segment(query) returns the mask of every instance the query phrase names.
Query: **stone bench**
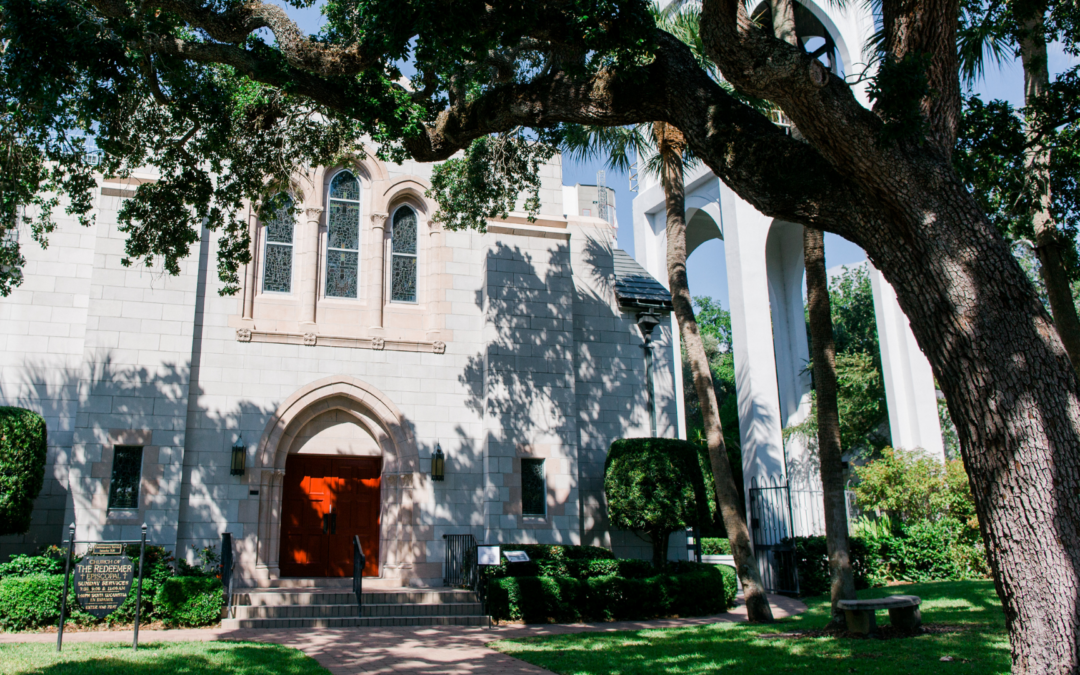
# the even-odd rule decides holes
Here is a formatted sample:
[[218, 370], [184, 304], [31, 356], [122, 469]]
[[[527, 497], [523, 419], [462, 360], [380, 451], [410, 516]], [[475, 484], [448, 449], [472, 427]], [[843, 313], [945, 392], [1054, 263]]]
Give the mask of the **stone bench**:
[[871, 634], [876, 630], [875, 611], [887, 608], [892, 626], [907, 630], [912, 630], [921, 624], [921, 614], [919, 608], [921, 600], [918, 596], [906, 595], [897, 595], [879, 599], [859, 600], [839, 600], [838, 608], [845, 611], [848, 631], [856, 633]]

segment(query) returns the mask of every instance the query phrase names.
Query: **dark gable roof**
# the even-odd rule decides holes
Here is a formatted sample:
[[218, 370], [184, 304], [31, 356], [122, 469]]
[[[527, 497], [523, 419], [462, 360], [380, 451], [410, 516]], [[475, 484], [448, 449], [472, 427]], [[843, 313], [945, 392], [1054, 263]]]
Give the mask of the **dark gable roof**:
[[620, 307], [632, 309], [661, 308], [668, 311], [672, 310], [671, 294], [626, 252], [616, 248], [613, 252], [613, 257], [615, 280], [615, 293]]

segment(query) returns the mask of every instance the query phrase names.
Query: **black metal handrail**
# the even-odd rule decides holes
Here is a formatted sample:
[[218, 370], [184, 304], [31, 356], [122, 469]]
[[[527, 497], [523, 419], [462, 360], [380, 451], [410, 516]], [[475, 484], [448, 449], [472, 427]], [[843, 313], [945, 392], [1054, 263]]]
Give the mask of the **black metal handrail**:
[[358, 535], [354, 535], [353, 546], [354, 559], [353, 570], [353, 591], [356, 597], [358, 608], [358, 616], [362, 616], [363, 599], [362, 598], [362, 585], [363, 571], [366, 564], [366, 558], [363, 552]]
[[233, 618], [233, 587], [234, 555], [232, 538], [231, 533], [226, 532], [222, 533], [221, 552], [221, 579], [225, 596], [225, 601], [226, 617]]

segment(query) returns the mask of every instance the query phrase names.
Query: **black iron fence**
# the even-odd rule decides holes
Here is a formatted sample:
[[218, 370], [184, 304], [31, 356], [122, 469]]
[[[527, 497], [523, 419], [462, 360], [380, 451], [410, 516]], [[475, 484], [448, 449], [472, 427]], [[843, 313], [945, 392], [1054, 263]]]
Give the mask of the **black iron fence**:
[[768, 592], [791, 594], [798, 594], [798, 577], [795, 564], [794, 548], [790, 540], [793, 535], [791, 497], [787, 484], [761, 484], [755, 478], [749, 491], [750, 511], [750, 522], [755, 554], [763, 586]]
[[477, 544], [472, 534], [448, 534], [443, 536], [446, 543], [446, 548], [444, 564], [444, 585], [450, 587], [475, 589], [478, 581], [478, 569], [476, 563], [476, 550]]

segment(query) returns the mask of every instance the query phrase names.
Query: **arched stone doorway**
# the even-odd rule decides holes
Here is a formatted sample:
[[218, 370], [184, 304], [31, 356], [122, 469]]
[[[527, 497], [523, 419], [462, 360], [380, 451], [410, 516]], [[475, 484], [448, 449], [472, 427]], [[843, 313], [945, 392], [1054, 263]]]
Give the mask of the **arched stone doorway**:
[[[287, 511], [286, 498], [297, 498], [295, 490], [306, 475], [315, 474], [367, 486], [367, 497], [373, 500], [377, 532], [372, 550], [376, 558], [366, 570], [384, 574], [388, 559], [397, 570], [409, 561], [400, 559], [397, 539], [401, 533], [400, 488], [409, 483], [419, 467], [417, 447], [409, 426], [400, 411], [387, 396], [366, 382], [347, 376], [323, 378], [303, 387], [282, 403], [266, 425], [258, 447], [256, 469], [261, 471], [256, 575], [260, 579], [275, 579], [285, 575], [305, 574], [282, 555], [286, 548], [282, 525]], [[319, 522], [320, 518], [314, 524], [312, 536], [317, 536], [320, 529], [333, 530], [332, 522]], [[339, 551], [327, 554], [341, 558], [346, 553]], [[348, 554], [351, 570], [351, 550], [349, 546]], [[339, 530], [343, 524], [339, 516]]]

